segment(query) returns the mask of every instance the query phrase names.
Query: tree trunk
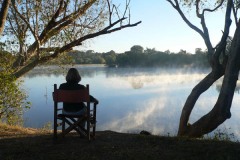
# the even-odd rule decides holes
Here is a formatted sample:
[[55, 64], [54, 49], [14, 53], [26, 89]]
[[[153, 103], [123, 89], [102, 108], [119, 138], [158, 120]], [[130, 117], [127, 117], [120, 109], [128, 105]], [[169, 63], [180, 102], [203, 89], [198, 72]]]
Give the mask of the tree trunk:
[[0, 35], [3, 31], [6, 19], [8, 13], [8, 9], [10, 4], [10, 0], [4, 0], [2, 3], [2, 7], [0, 13]]
[[217, 73], [216, 70], [210, 73], [201, 81], [194, 87], [192, 91], [188, 97], [182, 110], [182, 113], [180, 119], [178, 134], [180, 136], [186, 136], [189, 131], [190, 124], [188, 123], [192, 110], [193, 109], [195, 104], [202, 93], [206, 91], [209, 87], [211, 87], [214, 82], [220, 78], [223, 74], [223, 72], [222, 71]]
[[[193, 89], [186, 102], [182, 111], [181, 117], [180, 119], [178, 135], [180, 136], [199, 137], [214, 130], [227, 119], [231, 117], [230, 110], [235, 89], [240, 67], [240, 26], [238, 23], [235, 33], [231, 47], [227, 64], [225, 71], [225, 73], [220, 70], [214, 70], [208, 75]], [[224, 77], [221, 90], [217, 101], [215, 105], [212, 110], [197, 121], [191, 125], [188, 122], [191, 112], [199, 96], [211, 86], [216, 80], [220, 78], [224, 73]]]

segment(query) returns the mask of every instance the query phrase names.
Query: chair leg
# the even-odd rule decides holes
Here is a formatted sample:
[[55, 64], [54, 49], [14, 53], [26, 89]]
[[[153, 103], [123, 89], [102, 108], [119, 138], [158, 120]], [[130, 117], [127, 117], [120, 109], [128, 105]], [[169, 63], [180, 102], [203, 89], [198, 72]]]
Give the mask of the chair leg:
[[94, 124], [93, 129], [93, 133], [92, 134], [94, 139], [95, 137], [96, 124]]
[[94, 125], [93, 128], [93, 132], [92, 135], [93, 133], [93, 138], [95, 138], [96, 124], [96, 103], [94, 103], [93, 114], [93, 121]]
[[58, 123], [57, 125], [57, 120], [54, 119], [54, 139], [57, 139], [57, 127]]
[[[62, 133], [64, 133], [65, 129], [65, 121], [66, 123], [65, 116], [62, 120]], [[62, 134], [63, 138], [65, 135], [66, 134]]]
[[91, 120], [90, 113], [90, 104], [88, 104], [87, 109], [87, 137], [89, 141], [91, 140], [90, 127], [90, 118]]

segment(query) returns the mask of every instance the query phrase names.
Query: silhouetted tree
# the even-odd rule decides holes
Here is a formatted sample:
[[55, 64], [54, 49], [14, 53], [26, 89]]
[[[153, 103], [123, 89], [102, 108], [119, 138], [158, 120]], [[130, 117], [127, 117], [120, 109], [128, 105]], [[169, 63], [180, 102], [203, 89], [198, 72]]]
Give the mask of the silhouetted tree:
[[[240, 24], [237, 15], [239, 0], [227, 0], [211, 1], [189, 0], [167, 0], [171, 5], [179, 14], [189, 27], [198, 33], [203, 39], [206, 45], [207, 49], [207, 53], [208, 61], [211, 67], [211, 72], [195, 86], [190, 94], [187, 99], [182, 110], [179, 126], [178, 135], [180, 136], [199, 137], [214, 130], [227, 119], [231, 117], [230, 109], [232, 104], [232, 101], [240, 67]], [[195, 122], [191, 124], [189, 122], [189, 118], [194, 107], [200, 95], [208, 89], [217, 80], [224, 75], [222, 87], [217, 100], [212, 110], [208, 113]], [[211, 42], [210, 37], [205, 18], [206, 14], [210, 14], [210, 13], [215, 11], [221, 7], [226, 9], [225, 16], [224, 28], [222, 36], [218, 44], [214, 47]], [[183, 12], [183, 8], [187, 6], [190, 7], [195, 8], [195, 12], [201, 23], [201, 28], [199, 28], [187, 19], [187, 18]], [[227, 40], [229, 36], [229, 32], [232, 20], [231, 19], [231, 14], [233, 15], [235, 22], [236, 26], [236, 30], [233, 39], [229, 53], [227, 54], [226, 50], [227, 46]], [[213, 7], [208, 6], [212, 4]]]
[[130, 50], [131, 52], [129, 53], [143, 53], [144, 49], [142, 46], [138, 45], [133, 45], [135, 46], [132, 46]]

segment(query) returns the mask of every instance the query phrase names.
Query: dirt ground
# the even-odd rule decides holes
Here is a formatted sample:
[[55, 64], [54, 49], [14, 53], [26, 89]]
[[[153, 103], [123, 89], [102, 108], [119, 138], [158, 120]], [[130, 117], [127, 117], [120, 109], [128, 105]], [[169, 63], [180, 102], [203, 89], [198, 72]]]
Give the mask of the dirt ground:
[[154, 159], [163, 160], [240, 160], [240, 143], [225, 141], [201, 140], [180, 138], [176, 137], [166, 137], [147, 135], [118, 133], [110, 131], [97, 132], [96, 139], [90, 142], [86, 139], [81, 138], [75, 134], [71, 134], [63, 138], [53, 139], [53, 135], [47, 131], [37, 132], [34, 130], [29, 129], [25, 131], [11, 130], [0, 128], [0, 160], [76, 160], [143, 160], [156, 160]]

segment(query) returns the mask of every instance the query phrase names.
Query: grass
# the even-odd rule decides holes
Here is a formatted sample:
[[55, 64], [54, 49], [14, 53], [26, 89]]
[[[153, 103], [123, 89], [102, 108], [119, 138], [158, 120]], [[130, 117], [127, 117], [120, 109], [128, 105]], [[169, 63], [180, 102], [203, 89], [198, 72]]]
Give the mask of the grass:
[[57, 140], [53, 140], [52, 133], [48, 130], [35, 129], [16, 127], [0, 124], [0, 160], [30, 160], [34, 159], [43, 160], [61, 160], [68, 159], [73, 160], [78, 159], [85, 160], [136, 160], [155, 160], [153, 159], [163, 160], [236, 160], [240, 159], [240, 143], [228, 141], [202, 140], [190, 139], [175, 137], [166, 137], [158, 136], [120, 133], [109, 131], [105, 131], [97, 132], [96, 140], [89, 142], [85, 139], [80, 138], [77, 134], [72, 133], [64, 138], [58, 138]]

